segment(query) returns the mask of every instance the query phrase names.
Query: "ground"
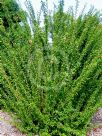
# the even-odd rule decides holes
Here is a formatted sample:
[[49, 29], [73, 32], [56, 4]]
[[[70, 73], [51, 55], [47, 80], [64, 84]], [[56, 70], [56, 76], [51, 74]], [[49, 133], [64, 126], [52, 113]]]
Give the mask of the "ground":
[[11, 119], [10, 114], [9, 116], [6, 112], [0, 111], [0, 136], [27, 136], [23, 134], [17, 129], [17, 128], [12, 125], [12, 117]]
[[94, 128], [90, 130], [90, 132], [86, 135], [89, 136], [102, 136], [102, 108], [100, 108], [95, 114], [92, 119], [92, 123], [94, 126]]
[[[26, 136], [26, 134], [22, 134], [13, 124], [12, 122], [12, 118], [7, 113], [0, 110], [0, 136]], [[90, 132], [88, 132], [87, 136], [102, 136], [102, 108], [100, 108], [95, 114], [92, 119], [92, 124], [95, 126], [96, 125], [96, 127], [93, 128], [95, 129], [91, 129]]]

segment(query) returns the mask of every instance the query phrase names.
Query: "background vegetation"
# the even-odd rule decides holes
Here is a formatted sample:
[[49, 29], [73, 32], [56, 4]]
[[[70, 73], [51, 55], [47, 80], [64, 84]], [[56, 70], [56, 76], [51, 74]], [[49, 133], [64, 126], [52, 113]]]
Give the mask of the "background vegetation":
[[[5, 110], [11, 112], [15, 113], [15, 118], [19, 120], [17, 127], [21, 130], [29, 135], [35, 134], [39, 134], [41, 136], [85, 136], [87, 131], [89, 127], [90, 121], [94, 113], [102, 104], [102, 25], [99, 20], [100, 14], [92, 8], [86, 15], [83, 10], [81, 15], [77, 19], [76, 17], [77, 7], [76, 11], [69, 9], [68, 13], [64, 13], [63, 8], [63, 1], [60, 1], [57, 9], [53, 13], [53, 15], [50, 14], [48, 8], [47, 3], [42, 2], [42, 6], [41, 11], [44, 17], [44, 24], [42, 28], [40, 24], [39, 15], [36, 19], [34, 11], [30, 2], [27, 2], [27, 6], [32, 26], [33, 35], [31, 35], [31, 31], [26, 18], [27, 14], [19, 8], [15, 1], [11, 0], [0, 1], [0, 52], [1, 56], [0, 69], [1, 84], [0, 95], [0, 107]], [[51, 44], [49, 38], [51, 38]]]

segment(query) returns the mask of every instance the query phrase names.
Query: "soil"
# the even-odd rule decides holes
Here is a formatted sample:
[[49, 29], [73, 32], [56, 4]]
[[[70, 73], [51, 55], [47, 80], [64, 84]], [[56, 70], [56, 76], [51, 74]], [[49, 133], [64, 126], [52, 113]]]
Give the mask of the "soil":
[[[4, 112], [1, 110], [0, 111], [0, 136], [27, 136], [27, 135], [20, 132], [12, 123], [13, 120], [12, 119], [8, 113]], [[89, 131], [91, 132], [88, 132], [87, 136], [102, 136], [102, 108], [100, 108], [95, 114], [92, 119], [92, 124], [97, 127], [94, 127], [94, 128]]]
[[0, 110], [0, 136], [26, 136], [26, 135], [21, 133], [16, 127], [12, 125], [12, 117], [11, 119], [10, 115], [7, 115], [9, 114]]
[[94, 128], [89, 131], [91, 132], [88, 132], [87, 136], [102, 136], [102, 108], [100, 108], [94, 115], [92, 119], [92, 123], [94, 127]]

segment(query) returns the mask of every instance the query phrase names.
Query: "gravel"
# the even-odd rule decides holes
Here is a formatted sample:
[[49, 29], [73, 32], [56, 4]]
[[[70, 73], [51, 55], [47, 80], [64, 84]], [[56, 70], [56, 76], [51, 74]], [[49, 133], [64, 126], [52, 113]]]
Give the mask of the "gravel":
[[17, 128], [12, 125], [12, 117], [11, 119], [10, 115], [7, 114], [7, 113], [0, 110], [0, 136], [27, 136], [23, 134], [17, 129]]
[[[0, 136], [28, 136], [26, 134], [22, 134], [16, 127], [12, 125], [12, 119], [9, 114], [0, 110]], [[102, 108], [100, 108], [94, 115], [92, 119], [92, 124], [98, 124], [98, 127], [94, 128], [88, 132], [87, 136], [102, 136]]]
[[100, 108], [94, 115], [92, 119], [92, 124], [95, 126], [96, 124], [96, 127], [95, 127], [89, 132], [88, 132], [87, 136], [102, 136], [102, 108]]

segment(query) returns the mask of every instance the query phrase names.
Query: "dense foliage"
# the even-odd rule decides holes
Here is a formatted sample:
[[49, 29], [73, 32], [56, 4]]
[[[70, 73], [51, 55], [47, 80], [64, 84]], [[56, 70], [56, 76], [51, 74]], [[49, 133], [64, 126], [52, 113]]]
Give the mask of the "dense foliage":
[[14, 24], [16, 22], [20, 22], [19, 13], [19, 9], [20, 11], [18, 4], [14, 1], [16, 0], [4, 0], [6, 1], [2, 0], [0, 2], [0, 17], [3, 21], [3, 27], [4, 25], [5, 29], [8, 29], [10, 26], [12, 21]]
[[[0, 99], [0, 106], [8, 111], [15, 113], [15, 118], [20, 120], [17, 125], [22, 131], [32, 135], [33, 133], [42, 136], [85, 136], [92, 116], [95, 111], [102, 105], [102, 25], [99, 20], [99, 13], [92, 9], [86, 14], [82, 14], [76, 19], [73, 11], [71, 10], [67, 13], [63, 13], [63, 3], [60, 3], [58, 9], [54, 11], [53, 16], [50, 15], [46, 4], [42, 2], [42, 10], [44, 17], [44, 26], [42, 27], [40, 26], [38, 18], [36, 20], [32, 7], [28, 1], [28, 6], [32, 23], [32, 28], [35, 36], [31, 36], [30, 28], [28, 27], [27, 23], [24, 18], [22, 21], [23, 25], [17, 22], [12, 24], [10, 29], [8, 33], [3, 26], [3, 21], [0, 16], [0, 52], [1, 56], [0, 69], [1, 82]], [[14, 36], [13, 41], [13, 45], [12, 47], [11, 36]], [[52, 42], [49, 42], [49, 35], [51, 36]], [[25, 18], [25, 15], [22, 17]]]

